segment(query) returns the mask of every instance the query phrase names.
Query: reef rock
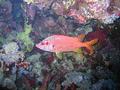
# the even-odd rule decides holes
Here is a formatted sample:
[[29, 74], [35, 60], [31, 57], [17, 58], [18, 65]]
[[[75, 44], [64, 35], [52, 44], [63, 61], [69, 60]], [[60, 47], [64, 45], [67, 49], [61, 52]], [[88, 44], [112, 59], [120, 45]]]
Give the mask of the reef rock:
[[19, 47], [16, 42], [10, 42], [10, 43], [3, 45], [3, 49], [4, 49], [6, 54], [10, 53], [14, 53], [18, 51]]

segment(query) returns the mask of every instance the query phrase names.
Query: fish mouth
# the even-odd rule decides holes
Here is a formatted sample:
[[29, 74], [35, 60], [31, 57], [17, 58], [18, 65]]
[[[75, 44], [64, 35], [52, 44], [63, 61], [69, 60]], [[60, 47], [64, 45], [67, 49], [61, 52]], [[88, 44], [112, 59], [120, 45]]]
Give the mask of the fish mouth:
[[39, 48], [39, 45], [37, 44], [36, 43], [35, 47]]

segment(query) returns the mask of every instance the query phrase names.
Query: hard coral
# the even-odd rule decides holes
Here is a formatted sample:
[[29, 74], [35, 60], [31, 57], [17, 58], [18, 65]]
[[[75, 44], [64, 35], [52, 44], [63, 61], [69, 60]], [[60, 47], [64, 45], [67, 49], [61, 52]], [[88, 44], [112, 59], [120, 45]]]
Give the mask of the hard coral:
[[19, 59], [23, 60], [24, 56], [24, 53], [22, 51], [18, 51], [19, 47], [18, 46], [15, 42], [11, 42], [13, 43], [9, 43], [5, 45], [2, 46], [4, 46], [2, 50], [3, 52], [4, 53], [0, 53], [0, 60], [4, 61], [5, 63], [9, 65], [10, 64], [14, 62], [20, 61], [19, 60]]
[[51, 7], [54, 12], [58, 15], [64, 15], [65, 11], [65, 5], [64, 7], [63, 3], [55, 2], [51, 5], [53, 6]]
[[3, 45], [3, 49], [4, 49], [6, 54], [11, 53], [16, 53], [17, 52], [19, 48], [16, 42], [13, 42]]
[[0, 5], [0, 21], [5, 21], [10, 19], [11, 18], [12, 6], [11, 2], [8, 0], [7, 1], [3, 0], [1, 1], [0, 2], [1, 2]]
[[97, 19], [103, 22], [104, 23], [108, 24], [109, 23], [113, 23], [113, 21], [117, 18], [119, 17], [115, 14], [117, 13], [113, 13], [111, 14], [107, 11], [108, 7], [109, 9], [110, 3], [111, 0], [86, 0], [81, 2], [81, 0], [76, 2], [78, 2], [79, 3], [75, 4], [75, 6], [73, 5], [75, 7], [70, 7], [72, 8], [68, 9], [69, 12], [69, 9], [71, 13], [70, 13], [66, 16], [71, 16], [76, 19], [79, 23], [86, 23], [87, 20], [92, 19], [92, 18]]
[[28, 3], [26, 4], [32, 4], [36, 6], [41, 10], [42, 9], [49, 9], [50, 5], [52, 4], [53, 0], [25, 0], [23, 1]]

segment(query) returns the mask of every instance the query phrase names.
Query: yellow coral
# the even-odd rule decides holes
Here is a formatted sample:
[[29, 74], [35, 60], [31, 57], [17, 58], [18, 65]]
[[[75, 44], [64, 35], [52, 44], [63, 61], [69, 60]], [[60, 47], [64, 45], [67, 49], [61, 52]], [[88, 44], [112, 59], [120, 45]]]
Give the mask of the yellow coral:
[[26, 4], [34, 3], [34, 0], [25, 0], [24, 1], [28, 3]]
[[66, 9], [67, 9], [71, 6], [75, 4], [75, 0], [63, 0], [63, 3]]

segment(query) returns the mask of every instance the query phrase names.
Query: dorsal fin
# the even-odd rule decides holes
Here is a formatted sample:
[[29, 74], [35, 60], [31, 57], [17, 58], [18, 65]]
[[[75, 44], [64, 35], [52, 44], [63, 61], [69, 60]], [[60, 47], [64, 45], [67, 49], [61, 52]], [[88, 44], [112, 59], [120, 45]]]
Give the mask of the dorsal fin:
[[78, 37], [79, 40], [82, 41], [83, 41], [86, 35], [84, 34], [80, 34]]

